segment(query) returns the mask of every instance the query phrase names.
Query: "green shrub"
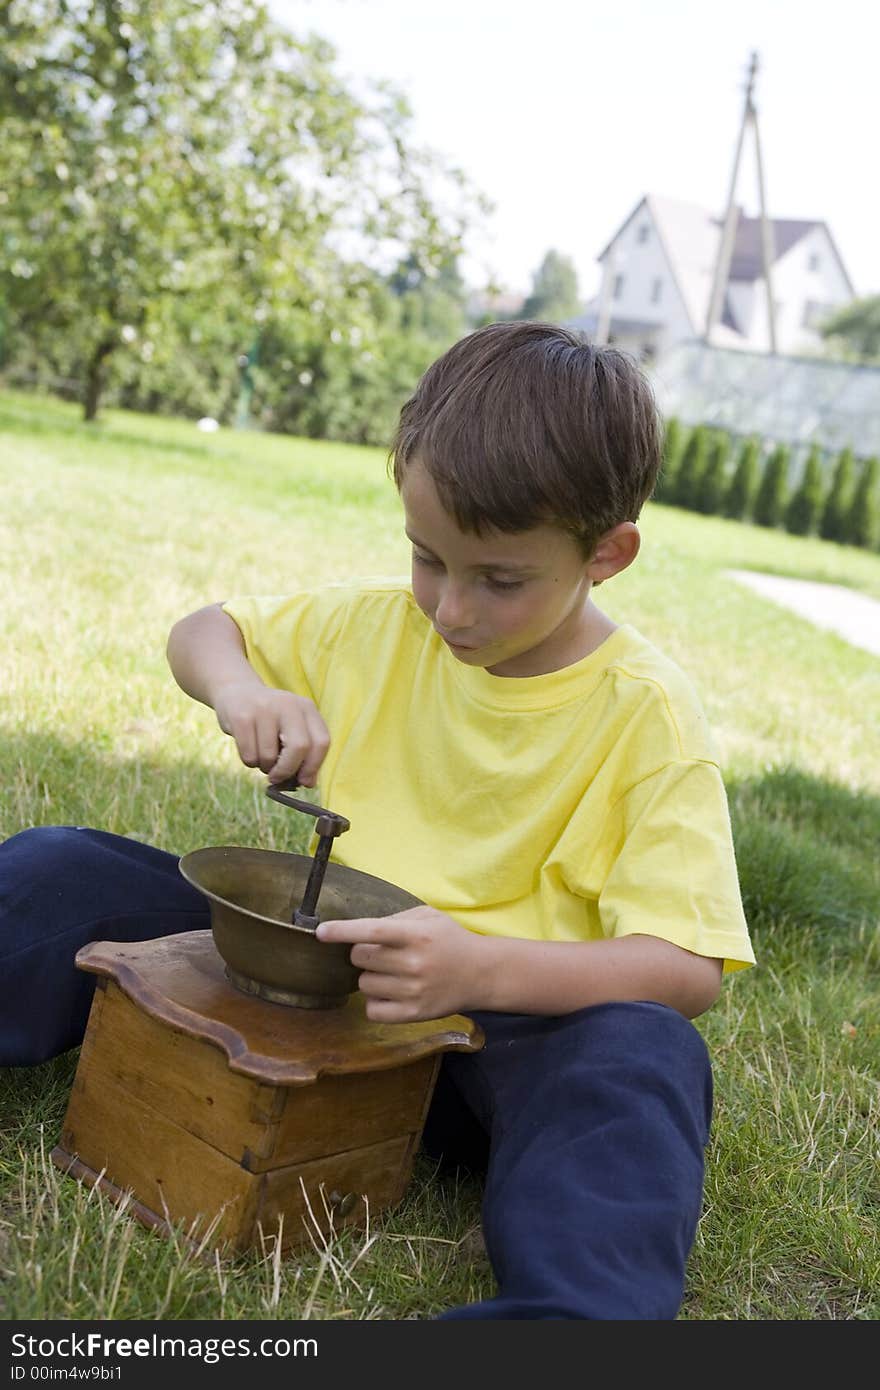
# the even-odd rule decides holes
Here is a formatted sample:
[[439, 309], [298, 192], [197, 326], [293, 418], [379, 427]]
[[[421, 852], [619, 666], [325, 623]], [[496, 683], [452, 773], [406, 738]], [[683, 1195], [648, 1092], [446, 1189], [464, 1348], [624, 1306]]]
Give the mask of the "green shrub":
[[800, 482], [785, 510], [784, 523], [786, 530], [792, 534], [806, 536], [814, 532], [817, 528], [822, 508], [822, 475], [821, 452], [818, 446], [812, 446], [805, 461]]
[[760, 443], [755, 437], [743, 441], [733, 474], [723, 497], [721, 510], [724, 516], [736, 520], [742, 520], [750, 515], [758, 477], [760, 454]]
[[695, 510], [706, 515], [715, 515], [719, 513], [724, 492], [731, 445], [730, 437], [726, 432], [718, 431], [709, 444], [707, 463], [697, 484], [695, 499]]
[[694, 509], [699, 485], [707, 460], [709, 433], [705, 425], [698, 425], [692, 431], [683, 452], [681, 463], [676, 475], [669, 500], [679, 507]]
[[765, 465], [754, 503], [753, 518], [757, 524], [767, 527], [780, 526], [785, 512], [789, 450], [785, 444], [778, 444], [771, 453]]
[[850, 544], [866, 548], [874, 548], [880, 533], [880, 505], [877, 494], [877, 482], [880, 463], [877, 457], [870, 457], [863, 462], [853, 494], [852, 501], [844, 519], [845, 540]]
[[824, 539], [845, 543], [846, 539], [846, 520], [852, 501], [854, 482], [854, 458], [851, 448], [847, 446], [839, 452], [831, 483], [826, 497], [819, 524], [819, 535]]
[[687, 434], [679, 419], [673, 416], [668, 418], [665, 423], [662, 461], [661, 468], [653, 494], [653, 500], [660, 502], [669, 502], [674, 494], [675, 481], [680, 465]]

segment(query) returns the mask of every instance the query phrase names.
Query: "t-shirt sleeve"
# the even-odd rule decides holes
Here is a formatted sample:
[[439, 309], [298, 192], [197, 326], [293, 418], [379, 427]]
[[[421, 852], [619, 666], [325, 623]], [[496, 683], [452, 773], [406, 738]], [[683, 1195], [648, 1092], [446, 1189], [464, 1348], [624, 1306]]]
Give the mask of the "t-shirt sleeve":
[[742, 906], [726, 793], [717, 764], [695, 760], [669, 764], [628, 790], [616, 809], [620, 822], [620, 846], [604, 882], [598, 905], [603, 932], [608, 938], [640, 933], [662, 937], [696, 954], [723, 959], [725, 974], [756, 963]]
[[248, 659], [261, 679], [269, 686], [290, 691], [319, 703], [322, 697], [325, 678], [334, 646], [344, 619], [345, 610], [339, 594], [319, 591], [303, 591], [288, 597], [252, 596], [230, 598], [222, 604], [223, 609], [236, 623], [242, 635]]

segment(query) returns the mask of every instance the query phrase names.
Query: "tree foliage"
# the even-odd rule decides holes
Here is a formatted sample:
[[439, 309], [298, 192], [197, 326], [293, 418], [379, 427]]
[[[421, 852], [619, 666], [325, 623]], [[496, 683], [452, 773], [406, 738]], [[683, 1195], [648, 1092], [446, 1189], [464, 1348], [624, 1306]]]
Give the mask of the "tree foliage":
[[674, 505], [691, 509], [695, 507], [701, 478], [706, 465], [710, 436], [707, 427], [701, 424], [692, 429], [683, 451], [681, 462], [676, 474], [669, 499]]
[[758, 478], [761, 449], [759, 441], [752, 437], [745, 440], [741, 445], [734, 471], [722, 499], [721, 509], [725, 517], [736, 520], [743, 520], [750, 515]]
[[880, 360], [880, 294], [863, 298], [855, 299], [831, 315], [821, 326], [822, 337], [831, 345], [840, 344], [858, 360], [869, 361]]
[[825, 539], [845, 544], [847, 537], [846, 519], [851, 505], [854, 484], [855, 463], [852, 450], [847, 445], [838, 454], [831, 482], [824, 503], [819, 523], [819, 535]]
[[572, 259], [552, 249], [546, 253], [540, 266], [533, 276], [532, 288], [516, 318], [524, 320], [538, 320], [548, 322], [560, 322], [573, 317], [580, 311], [580, 298], [577, 273]]
[[779, 444], [771, 452], [765, 464], [754, 502], [753, 517], [756, 524], [767, 527], [775, 527], [780, 525], [783, 519], [786, 503], [788, 469], [790, 452], [787, 446]]
[[725, 431], [717, 431], [709, 442], [707, 460], [702, 472], [697, 481], [694, 497], [694, 509], [705, 515], [714, 515], [718, 513], [724, 493], [730, 450], [730, 438]]
[[661, 469], [659, 473], [653, 494], [653, 500], [660, 502], [670, 501], [674, 493], [675, 480], [680, 463], [686, 437], [681, 421], [675, 415], [665, 418]]
[[814, 445], [809, 451], [804, 464], [800, 482], [792, 494], [785, 510], [784, 519], [785, 529], [792, 534], [803, 536], [811, 535], [817, 528], [822, 506], [823, 488], [823, 475], [820, 449]]
[[[362, 318], [376, 279], [408, 256], [426, 273], [454, 262], [467, 221], [484, 209], [461, 175], [410, 144], [408, 107], [394, 91], [378, 86], [366, 98], [352, 95], [336, 70], [334, 49], [320, 38], [298, 39], [274, 22], [263, 0], [17, 0], [3, 5], [4, 42], [0, 58], [0, 296], [9, 320], [9, 353], [26, 353], [42, 368], [83, 381], [86, 415], [94, 416], [111, 361], [125, 390], [155, 361], [172, 381], [184, 357], [199, 361], [208, 345], [231, 365], [257, 332], [270, 323], [282, 332], [308, 318], [316, 333], [349, 332]], [[232, 372], [217, 396], [236, 386]]]
[[348, 322], [331, 330], [329, 337], [307, 314], [261, 335], [260, 368], [256, 375], [253, 409], [256, 418], [274, 430], [381, 445], [390, 439], [399, 410], [418, 378], [440, 351], [468, 331], [465, 288], [453, 263], [430, 276], [418, 270], [410, 257], [387, 278], [374, 277], [367, 282], [368, 296]]
[[870, 457], [862, 461], [850, 505], [844, 517], [844, 536], [847, 543], [866, 548], [874, 548], [880, 536], [880, 502], [877, 491], [880, 462], [877, 457]]

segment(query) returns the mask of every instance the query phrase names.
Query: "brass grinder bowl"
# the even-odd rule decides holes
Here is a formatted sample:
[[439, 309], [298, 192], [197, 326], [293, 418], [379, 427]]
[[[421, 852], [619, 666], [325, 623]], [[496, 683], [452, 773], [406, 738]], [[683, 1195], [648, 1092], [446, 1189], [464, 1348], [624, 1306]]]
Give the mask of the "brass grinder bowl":
[[[241, 990], [280, 1004], [313, 1009], [340, 1007], [358, 987], [359, 970], [350, 963], [349, 944], [320, 942], [311, 929], [292, 924], [293, 911], [301, 902], [313, 861], [309, 856], [245, 847], [206, 847], [184, 855], [179, 861], [181, 875], [209, 900], [212, 936], [231, 982]], [[422, 904], [420, 899], [384, 880], [333, 862], [327, 864], [320, 895], [320, 919], [339, 920], [385, 916]]]

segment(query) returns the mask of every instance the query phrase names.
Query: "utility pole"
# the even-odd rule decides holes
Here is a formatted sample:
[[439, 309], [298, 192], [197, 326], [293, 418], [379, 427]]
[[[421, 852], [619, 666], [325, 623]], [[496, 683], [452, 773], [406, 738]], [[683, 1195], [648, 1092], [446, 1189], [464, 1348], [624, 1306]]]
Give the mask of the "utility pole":
[[725, 291], [727, 287], [739, 213], [735, 198], [742, 152], [747, 128], [752, 127], [755, 142], [761, 231], [762, 265], [766, 289], [770, 351], [776, 353], [775, 305], [772, 292], [771, 271], [774, 252], [771, 224], [766, 213], [764, 181], [756, 109], [753, 96], [759, 56], [754, 51], [750, 57], [742, 119], [738, 136], [723, 227], [715, 265], [703, 340], [710, 344], [712, 331], [720, 316]]
[[773, 233], [772, 225], [767, 215], [766, 209], [763, 167], [757, 120], [757, 116], [753, 109], [753, 120], [761, 229], [762, 260], [765, 285], [770, 352], [775, 356], [777, 351], [776, 328], [776, 308], [772, 286], [771, 269], [774, 256]]

